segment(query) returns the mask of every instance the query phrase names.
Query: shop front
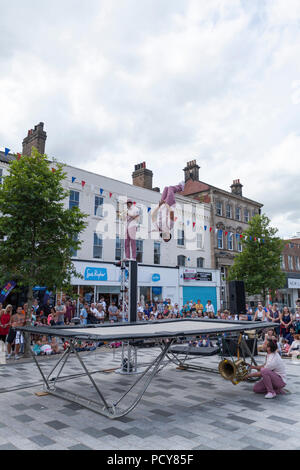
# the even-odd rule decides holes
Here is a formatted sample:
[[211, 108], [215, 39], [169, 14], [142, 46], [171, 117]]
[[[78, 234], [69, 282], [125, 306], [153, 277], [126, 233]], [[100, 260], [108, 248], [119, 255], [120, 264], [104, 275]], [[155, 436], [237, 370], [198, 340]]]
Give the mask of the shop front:
[[219, 308], [220, 310], [220, 289], [221, 287], [220, 270], [212, 270], [201, 268], [194, 269], [180, 268], [179, 274], [180, 292], [180, 303], [183, 305], [191, 301], [197, 303], [199, 299], [204, 307], [209, 299], [214, 306], [215, 314]]
[[278, 304], [279, 310], [286, 306], [293, 310], [296, 308], [298, 299], [300, 299], [300, 274], [292, 273], [287, 273], [286, 283], [285, 288], [281, 289], [277, 291], [273, 302]]
[[[114, 301], [119, 304], [120, 296], [120, 288], [121, 272], [120, 268], [111, 263], [105, 263], [74, 261], [76, 271], [81, 274], [82, 278], [73, 278], [72, 282], [74, 294], [78, 295], [79, 299], [78, 303], [89, 302], [87, 303], [97, 302], [103, 297], [107, 305]], [[178, 268], [166, 268], [154, 266], [146, 266], [138, 265], [138, 301], [144, 303], [167, 299], [171, 299], [172, 303], [178, 303], [179, 299], [178, 272]]]
[[170, 299], [173, 304], [178, 303], [179, 299], [178, 272], [178, 267], [168, 268], [153, 266], [139, 266], [138, 273], [138, 298], [141, 303], [156, 302], [161, 300]]

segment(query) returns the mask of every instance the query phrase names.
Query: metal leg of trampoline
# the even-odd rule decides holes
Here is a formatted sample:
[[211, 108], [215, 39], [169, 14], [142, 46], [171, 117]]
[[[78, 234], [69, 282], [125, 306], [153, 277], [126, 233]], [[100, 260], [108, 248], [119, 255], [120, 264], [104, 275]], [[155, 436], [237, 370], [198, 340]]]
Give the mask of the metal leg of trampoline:
[[[92, 378], [92, 374], [87, 368], [79, 354], [76, 350], [72, 340], [69, 348], [52, 369], [48, 377], [45, 376], [36, 358], [32, 353], [34, 359], [46, 386], [47, 392], [53, 395], [67, 400], [111, 419], [115, 419], [124, 416], [134, 409], [137, 405], [146, 391], [153, 378], [157, 372], [170, 347], [175, 342], [171, 340], [165, 344], [161, 352], [138, 378], [122, 396], [116, 403], [108, 404], [96, 383]], [[49, 383], [49, 377], [62, 361], [62, 364], [59, 372], [59, 376], [62, 371], [72, 350], [77, 358], [85, 373], [88, 377], [101, 400], [102, 403], [82, 396], [80, 395], [56, 386], [57, 376], [54, 382]], [[117, 406], [125, 397], [146, 375], [151, 369], [151, 372], [147, 378], [141, 390], [136, 396], [128, 407], [124, 409], [117, 408]]]

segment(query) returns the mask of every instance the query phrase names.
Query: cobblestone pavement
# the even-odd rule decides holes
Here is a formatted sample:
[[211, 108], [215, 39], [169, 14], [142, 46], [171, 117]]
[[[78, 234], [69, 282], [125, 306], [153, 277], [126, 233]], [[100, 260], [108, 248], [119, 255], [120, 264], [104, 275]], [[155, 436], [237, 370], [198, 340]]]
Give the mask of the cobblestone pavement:
[[[172, 362], [166, 365], [153, 380], [139, 404], [130, 414], [117, 420], [111, 420], [77, 405], [51, 395], [39, 396], [35, 393], [43, 391], [41, 377], [35, 364], [28, 360], [12, 361], [0, 367], [0, 450], [17, 449], [45, 450], [86, 449], [104, 449], [108, 450], [127, 449], [185, 450], [208, 449], [260, 449], [264, 450], [285, 449], [300, 449], [300, 365], [293, 364], [289, 359], [285, 361], [288, 374], [288, 388], [291, 393], [268, 400], [252, 391], [253, 384], [243, 382], [235, 386], [215, 373], [179, 370]], [[84, 353], [82, 357], [90, 370], [118, 368], [121, 362], [121, 352], [100, 347], [96, 352]], [[113, 371], [109, 373], [96, 373], [92, 376], [108, 395], [109, 401], [115, 394], [124, 392], [137, 376], [124, 376]], [[92, 391], [88, 378], [80, 376], [64, 381], [64, 386], [87, 395]], [[139, 368], [148, 362], [158, 353], [157, 347], [138, 350]], [[63, 375], [82, 373], [76, 357], [72, 356]], [[199, 364], [216, 369], [220, 358], [215, 356], [195, 360]], [[41, 362], [43, 369], [50, 371], [57, 357], [44, 357]], [[258, 363], [263, 363], [264, 359], [262, 355], [257, 358]]]

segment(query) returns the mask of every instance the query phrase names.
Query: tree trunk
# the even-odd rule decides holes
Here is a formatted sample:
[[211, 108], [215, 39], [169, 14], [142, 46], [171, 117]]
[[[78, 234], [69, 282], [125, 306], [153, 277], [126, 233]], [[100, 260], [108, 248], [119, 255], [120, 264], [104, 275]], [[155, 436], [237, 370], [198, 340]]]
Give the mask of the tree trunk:
[[[31, 313], [33, 302], [33, 290], [32, 286], [29, 286], [27, 299], [28, 307], [25, 320], [25, 326], [30, 326], [31, 324]], [[24, 347], [24, 357], [27, 358], [31, 357], [30, 349], [31, 347], [30, 342], [31, 338], [31, 334], [27, 332], [24, 335], [25, 344]]]

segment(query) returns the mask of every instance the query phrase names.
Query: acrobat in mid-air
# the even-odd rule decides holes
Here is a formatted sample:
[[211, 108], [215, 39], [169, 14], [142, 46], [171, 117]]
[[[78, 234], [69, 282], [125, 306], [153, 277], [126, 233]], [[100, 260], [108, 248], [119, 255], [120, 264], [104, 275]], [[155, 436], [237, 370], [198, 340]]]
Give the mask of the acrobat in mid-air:
[[152, 220], [154, 224], [154, 231], [158, 231], [161, 237], [165, 242], [169, 242], [171, 240], [172, 236], [171, 232], [174, 226], [175, 216], [175, 206], [176, 208], [175, 194], [179, 192], [183, 192], [185, 184], [186, 183], [182, 182], [175, 186], [165, 187], [162, 194], [161, 199], [157, 208], [153, 211], [152, 216]]

